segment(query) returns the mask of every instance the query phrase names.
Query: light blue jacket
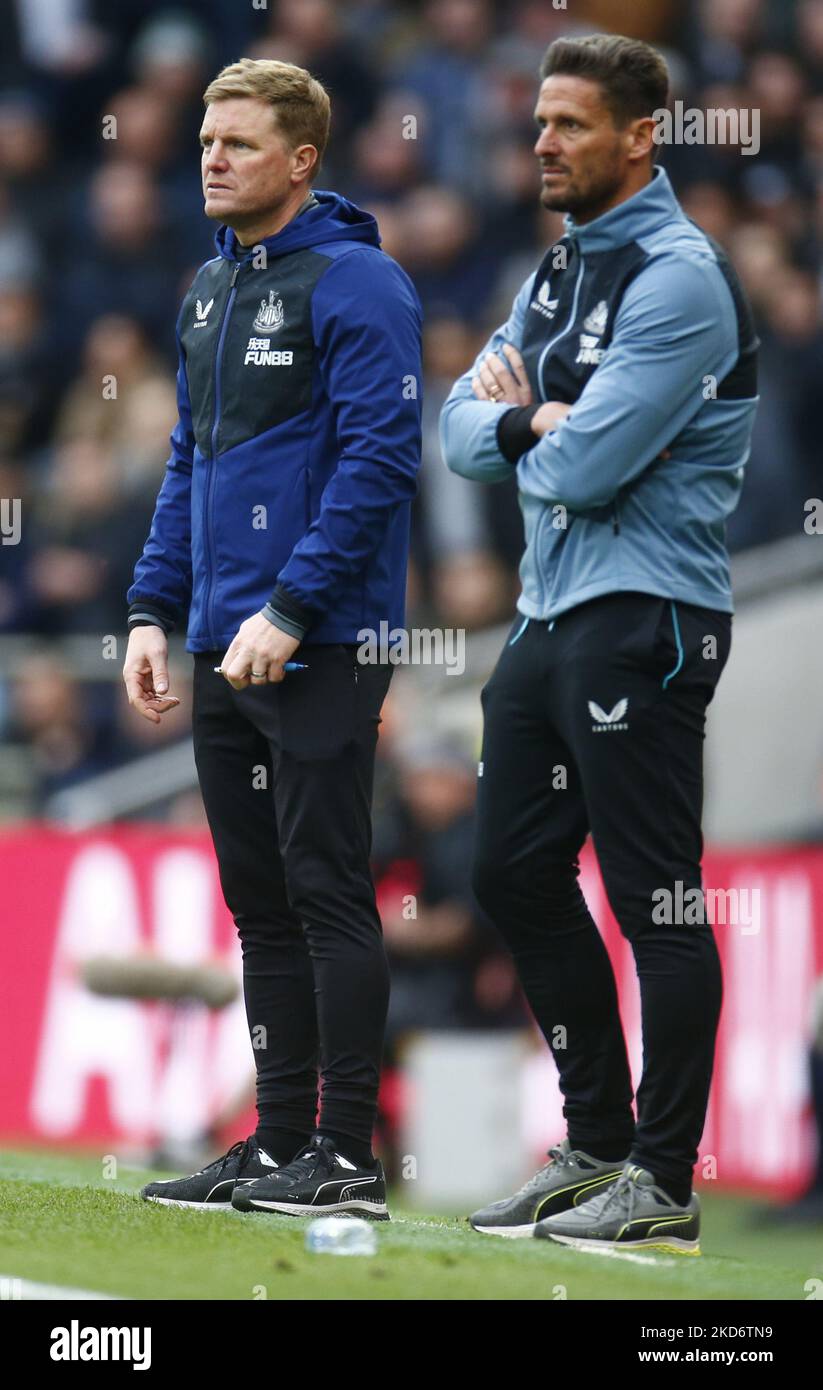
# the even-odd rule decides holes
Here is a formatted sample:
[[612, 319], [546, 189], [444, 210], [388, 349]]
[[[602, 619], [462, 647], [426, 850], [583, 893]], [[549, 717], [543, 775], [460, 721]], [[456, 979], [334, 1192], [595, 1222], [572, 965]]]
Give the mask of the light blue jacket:
[[749, 303], [720, 247], [684, 215], [665, 171], [656, 166], [651, 182], [630, 198], [586, 225], [565, 217], [566, 233], [516, 295], [509, 319], [491, 337], [472, 367], [456, 382], [441, 412], [441, 447], [448, 467], [467, 478], [490, 482], [509, 478], [514, 466], [499, 450], [496, 427], [509, 405], [475, 400], [470, 384], [484, 355], [509, 343], [523, 351], [535, 401], [558, 399], [574, 405], [569, 416], [520, 456], [516, 469], [526, 540], [518, 608], [527, 617], [547, 620], [599, 594], [635, 590], [723, 611], [733, 612], [724, 522], [738, 503], [756, 407], [756, 338]]

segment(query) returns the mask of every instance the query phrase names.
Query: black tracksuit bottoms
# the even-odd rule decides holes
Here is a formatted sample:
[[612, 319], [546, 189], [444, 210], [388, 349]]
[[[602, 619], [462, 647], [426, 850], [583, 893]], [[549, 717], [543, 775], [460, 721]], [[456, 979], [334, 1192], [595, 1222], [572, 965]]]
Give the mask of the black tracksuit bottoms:
[[[677, 923], [695, 912], [676, 911], [690, 888], [701, 892], [704, 715], [730, 651], [731, 615], [641, 593], [623, 592], [592, 599], [549, 622], [518, 619], [483, 694], [484, 732], [478, 788], [478, 823], [474, 884], [476, 895], [510, 946], [530, 1006], [555, 1058], [571, 1146], [608, 1159], [628, 1158], [649, 1170], [677, 1201], [688, 1194], [707, 1108], [722, 995], [720, 961], [711, 925]], [[641, 995], [643, 1064], [634, 1123], [631, 1080], [610, 959], [578, 885], [578, 855], [590, 831], [611, 908], [634, 953]]]
[[215, 670], [224, 652], [197, 653], [194, 661], [193, 738], [199, 781], [216, 852], [223, 895], [237, 925], [242, 949], [245, 1004], [257, 1076], [258, 1131], [295, 1135], [294, 1151], [318, 1128], [334, 1137], [347, 1136], [370, 1149], [376, 1106], [389, 988], [389, 975], [370, 869], [372, 784], [380, 711], [394, 669], [389, 665], [357, 663], [357, 645], [306, 645], [296, 655], [309, 669], [287, 674], [281, 683], [235, 690]]

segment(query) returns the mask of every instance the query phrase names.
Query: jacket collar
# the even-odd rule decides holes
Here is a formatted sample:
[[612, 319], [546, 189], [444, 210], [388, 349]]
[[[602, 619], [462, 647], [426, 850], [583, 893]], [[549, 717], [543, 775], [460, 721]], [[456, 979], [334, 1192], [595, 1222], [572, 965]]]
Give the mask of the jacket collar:
[[[378, 247], [381, 243], [375, 217], [336, 193], [325, 190], [313, 190], [292, 219], [277, 233], [260, 241], [269, 257], [276, 257], [293, 251], [341, 241], [354, 241]], [[219, 254], [227, 260], [248, 259], [252, 252], [237, 251], [237, 238], [233, 230], [225, 224], [216, 230], [215, 243]]]
[[651, 181], [632, 196], [588, 223], [578, 225], [569, 213], [564, 218], [566, 233], [576, 241], [582, 251], [596, 252], [615, 248], [647, 235], [679, 214], [681, 210], [666, 170], [655, 165]]

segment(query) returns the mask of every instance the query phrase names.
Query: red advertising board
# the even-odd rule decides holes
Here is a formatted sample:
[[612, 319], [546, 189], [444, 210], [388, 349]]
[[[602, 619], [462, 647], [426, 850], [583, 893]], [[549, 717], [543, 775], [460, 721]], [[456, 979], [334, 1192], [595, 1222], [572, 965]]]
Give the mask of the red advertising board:
[[[90, 956], [154, 952], [180, 964], [220, 960], [240, 976], [240, 954], [233, 923], [222, 900], [211, 844], [206, 834], [146, 826], [73, 834], [31, 824], [0, 835], [2, 1027], [0, 1054], [0, 1140], [64, 1144], [84, 1142], [154, 1143], [159, 1137], [184, 1139], [201, 1132], [252, 1076], [252, 1062], [241, 998], [218, 1014], [205, 1008], [107, 999], [90, 994], [79, 977], [80, 966]], [[823, 850], [760, 849], [749, 852], [706, 852], [704, 886], [717, 894], [713, 918], [724, 971], [724, 1000], [712, 1092], [696, 1177], [789, 1195], [807, 1182], [816, 1152], [807, 1078], [815, 983], [823, 973]], [[633, 956], [608, 910], [593, 855], [587, 848], [582, 871], [583, 888], [613, 960], [635, 1086], [643, 1063], [638, 994]], [[564, 1133], [553, 1062], [547, 1051], [528, 1066], [523, 1085], [524, 1141], [538, 1150]]]

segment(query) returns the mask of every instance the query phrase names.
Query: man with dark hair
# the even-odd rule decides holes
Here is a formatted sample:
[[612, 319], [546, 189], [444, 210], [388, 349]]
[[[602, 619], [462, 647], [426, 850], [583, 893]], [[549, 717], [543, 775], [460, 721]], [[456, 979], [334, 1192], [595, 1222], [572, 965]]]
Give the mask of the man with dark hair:
[[[668, 95], [665, 63], [651, 47], [626, 38], [597, 36], [554, 43], [547, 51], [535, 113], [544, 207], [566, 211], [565, 233], [518, 292], [511, 314], [453, 389], [443, 408], [440, 431], [447, 465], [468, 478], [496, 482], [516, 472], [526, 535], [519, 617], [482, 696], [485, 720], [480, 768], [475, 893], [511, 946], [528, 1000], [557, 1063], [569, 1135], [550, 1150], [550, 1161], [518, 1194], [472, 1215], [475, 1230], [512, 1236], [533, 1234], [578, 1246], [647, 1246], [699, 1254], [699, 1200], [690, 1187], [706, 1113], [722, 990], [720, 963], [712, 928], [699, 911], [674, 920], [664, 903], [704, 902], [701, 877], [702, 750], [705, 714], [730, 649], [732, 601], [723, 523], [738, 501], [756, 405], [756, 337], [747, 301], [720, 247], [685, 217], [655, 156], [655, 116]], [[578, 885], [578, 855], [590, 831], [612, 909], [633, 951], [641, 992], [644, 1062], [634, 1122], [631, 1081], [610, 960]]]
[[245, 59], [226, 68], [207, 89], [201, 137], [205, 212], [217, 221], [216, 256], [200, 268], [179, 312], [179, 418], [153, 524], [128, 595], [130, 640], [123, 674], [132, 706], [155, 724], [178, 702], [168, 693], [167, 633], [188, 612], [187, 648], [194, 654], [193, 733], [197, 769], [226, 899], [241, 936], [246, 1010], [257, 1074], [257, 1129], [196, 1175], [145, 1187], [146, 1200], [194, 1207], [224, 1205], [276, 1213], [351, 1212], [387, 1219], [384, 1173], [371, 1148], [390, 984], [370, 868], [372, 782], [378, 724], [392, 666], [357, 662], [361, 630], [402, 625], [410, 511], [420, 454], [420, 305], [401, 267], [382, 252], [375, 219], [337, 194], [311, 188], [329, 130], [329, 95], [305, 69], [277, 61]]
[[559, 39], [550, 45], [540, 65], [539, 74], [542, 81], [555, 74], [581, 78], [598, 84], [603, 101], [612, 115], [616, 128], [624, 129], [629, 121], [662, 111], [666, 107], [669, 90], [669, 75], [665, 60], [655, 49], [641, 41], [615, 35], [595, 35], [580, 39]]

